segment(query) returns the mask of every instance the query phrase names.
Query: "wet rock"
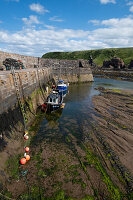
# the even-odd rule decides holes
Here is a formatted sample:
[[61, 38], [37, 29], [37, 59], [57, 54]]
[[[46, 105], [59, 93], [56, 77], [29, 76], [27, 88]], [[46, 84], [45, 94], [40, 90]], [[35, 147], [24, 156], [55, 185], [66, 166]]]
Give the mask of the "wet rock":
[[94, 89], [101, 91], [100, 92], [106, 91], [105, 90], [105, 88], [103, 87], [98, 87]]
[[133, 69], [133, 60], [131, 60], [129, 66], [128, 67], [129, 69]]
[[104, 60], [103, 63], [103, 67], [107, 68], [111, 68], [111, 60]]
[[120, 69], [124, 69], [125, 68], [125, 64], [123, 60], [121, 58], [117, 57], [113, 57], [112, 59], [107, 61], [106, 59], [103, 63], [103, 67], [107, 68]]

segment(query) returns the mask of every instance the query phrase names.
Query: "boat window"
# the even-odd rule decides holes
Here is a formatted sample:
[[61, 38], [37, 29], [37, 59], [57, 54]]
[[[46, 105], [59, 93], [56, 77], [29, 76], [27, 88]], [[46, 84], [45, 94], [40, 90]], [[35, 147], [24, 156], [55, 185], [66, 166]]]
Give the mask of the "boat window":
[[52, 102], [52, 98], [50, 98], [50, 102]]
[[56, 103], [56, 99], [53, 99], [53, 102]]

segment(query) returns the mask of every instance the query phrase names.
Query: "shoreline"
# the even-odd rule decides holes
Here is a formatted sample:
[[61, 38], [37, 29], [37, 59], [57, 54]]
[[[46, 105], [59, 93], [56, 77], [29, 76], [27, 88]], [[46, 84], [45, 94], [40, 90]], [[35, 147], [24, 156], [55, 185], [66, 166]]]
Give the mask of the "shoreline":
[[132, 83], [133, 79], [133, 71], [127, 72], [129, 71], [114, 71], [104, 70], [96, 69], [98, 70], [92, 69], [92, 73], [94, 77], [97, 77], [111, 79], [109, 78], [119, 80], [131, 81]]

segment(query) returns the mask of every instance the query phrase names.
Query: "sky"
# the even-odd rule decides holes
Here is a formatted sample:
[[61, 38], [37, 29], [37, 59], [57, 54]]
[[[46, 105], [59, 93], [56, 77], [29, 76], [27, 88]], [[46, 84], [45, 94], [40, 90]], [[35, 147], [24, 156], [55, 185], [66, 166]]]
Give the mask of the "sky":
[[0, 51], [15, 53], [23, 55], [41, 57], [45, 53], [59, 51], [73, 51], [112, 48], [133, 47], [133, 1], [127, 0], [0, 0]]

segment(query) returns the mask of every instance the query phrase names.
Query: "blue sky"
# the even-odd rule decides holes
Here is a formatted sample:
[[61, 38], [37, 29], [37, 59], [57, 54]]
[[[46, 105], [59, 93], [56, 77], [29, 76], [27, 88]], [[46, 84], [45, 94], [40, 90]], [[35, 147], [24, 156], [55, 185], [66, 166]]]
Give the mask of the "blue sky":
[[0, 0], [0, 51], [11, 52], [31, 56], [41, 56], [45, 53], [53, 51], [71, 51], [86, 50], [107, 48], [120, 47], [133, 47], [133, 1], [127, 0], [58, 0]]

